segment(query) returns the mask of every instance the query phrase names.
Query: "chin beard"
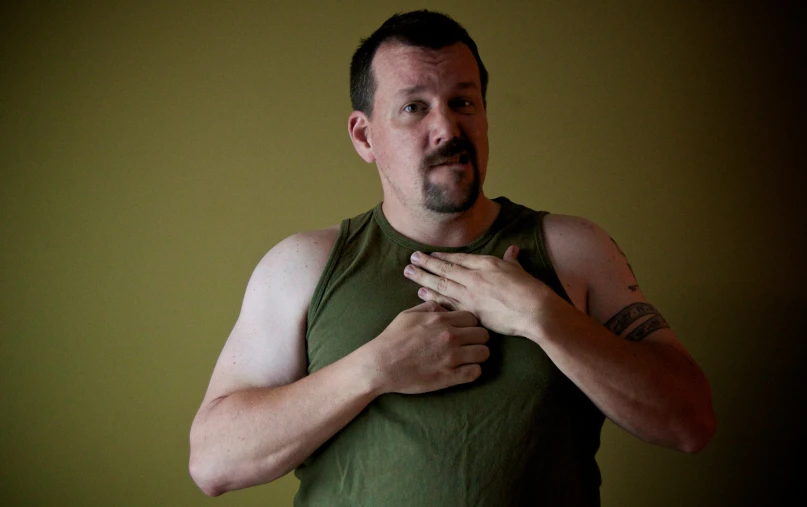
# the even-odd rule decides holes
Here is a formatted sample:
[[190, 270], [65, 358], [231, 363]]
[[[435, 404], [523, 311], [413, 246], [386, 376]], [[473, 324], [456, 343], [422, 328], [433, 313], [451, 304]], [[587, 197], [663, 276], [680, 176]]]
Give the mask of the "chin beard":
[[451, 190], [435, 184], [425, 178], [423, 184], [423, 195], [425, 208], [431, 211], [439, 213], [450, 214], [463, 212], [468, 210], [475, 204], [479, 197], [480, 193], [480, 180], [479, 171], [475, 160], [472, 158], [473, 174], [473, 179], [465, 190], [464, 195], [452, 195]]

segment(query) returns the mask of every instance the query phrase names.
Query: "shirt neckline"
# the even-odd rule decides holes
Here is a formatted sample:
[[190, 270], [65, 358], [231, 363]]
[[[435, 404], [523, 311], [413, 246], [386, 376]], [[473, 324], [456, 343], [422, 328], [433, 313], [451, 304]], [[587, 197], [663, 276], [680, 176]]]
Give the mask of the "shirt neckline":
[[392, 227], [387, 220], [382, 210], [383, 201], [377, 204], [373, 211], [373, 217], [376, 222], [388, 239], [408, 249], [415, 251], [422, 251], [428, 253], [436, 251], [450, 253], [468, 253], [479, 249], [489, 242], [494, 235], [503, 227], [506, 222], [513, 204], [505, 197], [500, 196], [492, 199], [500, 205], [499, 213], [493, 223], [486, 232], [467, 245], [458, 247], [440, 247], [418, 242], [407, 237], [401, 234]]

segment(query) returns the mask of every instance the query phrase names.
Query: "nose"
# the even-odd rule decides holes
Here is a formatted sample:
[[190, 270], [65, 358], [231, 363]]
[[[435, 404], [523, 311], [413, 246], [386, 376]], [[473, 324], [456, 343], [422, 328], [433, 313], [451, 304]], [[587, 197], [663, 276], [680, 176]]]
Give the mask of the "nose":
[[440, 108], [435, 108], [430, 112], [431, 128], [431, 145], [438, 146], [457, 137], [460, 137], [460, 130], [458, 120], [454, 112], [448, 107], [444, 106]]

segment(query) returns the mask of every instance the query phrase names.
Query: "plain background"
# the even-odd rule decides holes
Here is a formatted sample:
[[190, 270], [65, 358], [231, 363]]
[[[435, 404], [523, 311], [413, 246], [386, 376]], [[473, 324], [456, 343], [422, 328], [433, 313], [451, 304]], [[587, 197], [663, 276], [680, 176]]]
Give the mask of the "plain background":
[[803, 238], [805, 234], [802, 81], [804, 12], [775, 2], [430, 2], [202, 2], [3, 2], [0, 35], [0, 226], [0, 505], [168, 505], [290, 506], [297, 483], [293, 477], [211, 501], [195, 488], [187, 473], [188, 431], [219, 351], [237, 316], [245, 285], [256, 262], [279, 240], [297, 231], [324, 227], [369, 209], [382, 198], [376, 170], [357, 157], [347, 136], [349, 58], [359, 42], [394, 12], [426, 7], [451, 13], [475, 38], [491, 75], [488, 98], [491, 155], [486, 191], [538, 209], [584, 216], [603, 226], [625, 249], [647, 296], [659, 307], [711, 379], [720, 428], [708, 449], [694, 457], [645, 444], [607, 423], [600, 453], [604, 506], [703, 506], [778, 504], [804, 476], [805, 439], [799, 414], [805, 400], [800, 373], [804, 358]]

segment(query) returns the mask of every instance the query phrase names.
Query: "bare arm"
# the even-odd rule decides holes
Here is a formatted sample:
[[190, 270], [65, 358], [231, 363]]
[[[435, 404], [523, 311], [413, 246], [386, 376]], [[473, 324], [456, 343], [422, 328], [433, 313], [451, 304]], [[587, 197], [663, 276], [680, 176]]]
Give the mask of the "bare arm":
[[[330, 432], [338, 430], [341, 419], [353, 417], [367, 402], [367, 386], [350, 377], [360, 376], [356, 369], [336, 366], [321, 371], [319, 376], [339, 386], [344, 398], [327, 411], [336, 400], [331, 395], [305, 388], [318, 378], [313, 376], [300, 383], [306, 372], [304, 335], [308, 302], [339, 230], [331, 229], [295, 235], [279, 243], [260, 261], [249, 281], [239, 317], [220, 355], [202, 404], [192, 424], [190, 466], [191, 474], [202, 490], [211, 495], [272, 480], [286, 473], [305, 449], [307, 442], [290, 432], [299, 426], [294, 419], [313, 421], [314, 435], [308, 442], [327, 439]], [[283, 405], [296, 402], [296, 411]]]
[[197, 484], [206, 494], [214, 496], [232, 490], [269, 482], [290, 471], [356, 416], [377, 396], [386, 392], [424, 392], [474, 380], [481, 371], [478, 363], [487, 359], [487, 333], [469, 312], [448, 313], [435, 304], [424, 304], [401, 313], [381, 335], [342, 359], [306, 377], [305, 336], [306, 316], [310, 300], [338, 231], [333, 229], [291, 236], [273, 248], [256, 267], [247, 289], [239, 318], [221, 353], [204, 399], [191, 427], [190, 472]]
[[693, 453], [703, 448], [714, 433], [715, 421], [709, 382], [661, 315], [645, 298], [623, 252], [604, 231], [590, 222], [574, 217], [548, 215], [545, 224], [547, 248], [560, 280], [577, 278], [584, 281], [585, 303], [576, 300], [577, 310], [549, 291], [543, 291], [540, 304], [542, 311], [536, 312], [529, 334], [544, 350], [558, 367], [616, 424], [645, 441]]
[[295, 382], [279, 386], [246, 388], [212, 400], [201, 408], [192, 426], [190, 467], [193, 478], [206, 494], [215, 496], [225, 492], [270, 482], [290, 471], [363, 410], [379, 393], [371, 375], [372, 371], [360, 353], [354, 353], [341, 360]]
[[561, 281], [578, 279], [583, 281], [585, 299], [577, 298], [578, 310], [567, 304], [551, 291], [543, 291], [539, 298], [541, 310], [537, 312], [528, 333], [546, 352], [557, 366], [615, 423], [643, 440], [689, 452], [699, 451], [709, 442], [715, 428], [710, 386], [705, 376], [658, 311], [647, 302], [624, 255], [614, 241], [596, 225], [578, 218], [550, 215], [546, 220], [545, 229], [549, 253]]
[[645, 441], [690, 452], [698, 451], [706, 445], [714, 431], [715, 423], [708, 381], [671, 330], [661, 324], [662, 319], [651, 311], [636, 311], [634, 304], [647, 304], [626, 260], [612, 240], [594, 224], [578, 218], [548, 215], [545, 222], [547, 247], [557, 273], [577, 307], [570, 305], [547, 286], [525, 272], [517, 262], [517, 248], [511, 247], [502, 259], [466, 254], [422, 254], [413, 263], [417, 268], [410, 277], [425, 287], [421, 298], [474, 313], [485, 327], [504, 334], [525, 336], [539, 344], [560, 370], [571, 380], [614, 422]]

